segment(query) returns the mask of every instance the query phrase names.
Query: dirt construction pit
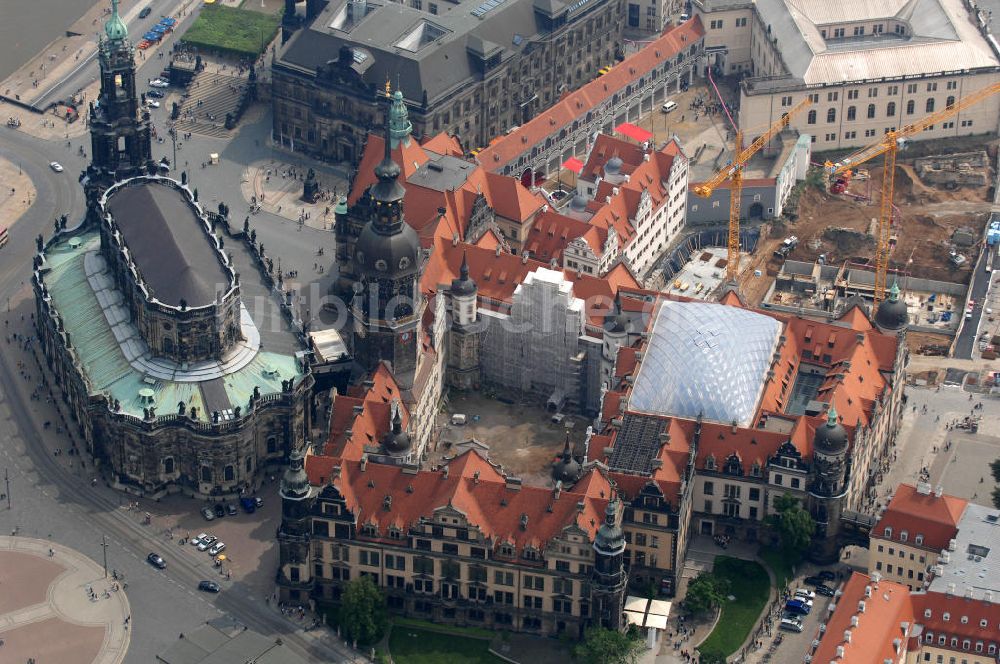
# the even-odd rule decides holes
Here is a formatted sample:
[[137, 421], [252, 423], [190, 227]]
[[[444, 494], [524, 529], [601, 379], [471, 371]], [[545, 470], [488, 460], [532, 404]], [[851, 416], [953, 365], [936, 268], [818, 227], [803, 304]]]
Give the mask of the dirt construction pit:
[[[465, 442], [474, 439], [485, 446], [475, 446], [483, 455], [500, 464], [507, 475], [518, 477], [527, 485], [550, 486], [550, 464], [561, 453], [568, 430], [571, 442], [579, 451], [582, 447], [588, 422], [585, 418], [569, 415], [560, 423], [552, 423], [552, 414], [536, 402], [529, 403], [523, 402], [508, 403], [476, 394], [459, 394], [452, 392], [446, 418], [436, 449], [430, 454], [430, 464], [436, 464], [465, 450]], [[452, 414], [466, 415], [466, 425], [451, 425]]]
[[[968, 283], [974, 261], [970, 260], [960, 268], [950, 264], [953, 232], [961, 228], [970, 229], [974, 238], [981, 238], [989, 214], [988, 187], [961, 187], [950, 190], [925, 184], [916, 175], [911, 165], [900, 161], [896, 168], [894, 203], [897, 208], [890, 235], [897, 240], [890, 254], [890, 269], [904, 271], [918, 277], [949, 282]], [[788, 258], [801, 261], [815, 261], [823, 253], [828, 264], [839, 264], [845, 261], [874, 264], [875, 240], [864, 235], [877, 233], [882, 177], [882, 166], [870, 167], [868, 180], [852, 180], [846, 194], [831, 194], [826, 176], [823, 189], [808, 185], [800, 200], [797, 222], [788, 225], [788, 233], [797, 235], [801, 242]], [[970, 258], [976, 247], [957, 247]]]

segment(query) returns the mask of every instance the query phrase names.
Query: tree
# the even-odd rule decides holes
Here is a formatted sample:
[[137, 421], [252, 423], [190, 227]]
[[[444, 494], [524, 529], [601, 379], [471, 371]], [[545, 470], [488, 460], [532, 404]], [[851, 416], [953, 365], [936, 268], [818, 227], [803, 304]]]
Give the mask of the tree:
[[999, 458], [990, 463], [990, 467], [993, 478], [1000, 484], [1000, 458]]
[[385, 598], [369, 576], [362, 576], [350, 581], [344, 589], [338, 619], [342, 632], [348, 640], [367, 645], [377, 641], [383, 636], [388, 625], [388, 618]]
[[576, 647], [574, 654], [577, 659], [588, 664], [634, 664], [644, 647], [642, 640], [638, 633], [632, 629], [625, 633], [600, 627], [591, 627], [585, 633], [584, 642]]
[[1000, 485], [992, 490], [992, 502], [996, 508], [1000, 509]]
[[728, 593], [728, 581], [708, 572], [702, 572], [689, 583], [684, 601], [685, 608], [693, 614], [703, 614], [720, 605]]
[[790, 494], [786, 493], [775, 500], [775, 507], [778, 512], [772, 519], [772, 524], [780, 534], [782, 546], [788, 553], [800, 555], [808, 548], [816, 528], [815, 522], [809, 513], [799, 505], [799, 500]]

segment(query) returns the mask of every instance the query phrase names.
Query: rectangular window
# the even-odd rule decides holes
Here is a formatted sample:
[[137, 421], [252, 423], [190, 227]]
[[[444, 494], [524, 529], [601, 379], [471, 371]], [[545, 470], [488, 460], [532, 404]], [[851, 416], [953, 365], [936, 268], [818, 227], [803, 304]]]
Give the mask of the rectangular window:
[[514, 586], [514, 576], [512, 572], [498, 570], [494, 572], [494, 583], [498, 585], [509, 586]]
[[790, 96], [782, 96], [781, 101], [781, 106], [784, 107], [791, 106], [792, 104], [792, 97]]
[[749, 500], [754, 501], [760, 501], [760, 488], [749, 488]]
[[704, 482], [704, 495], [714, 495], [714, 486], [713, 482]]
[[831, 92], [828, 92], [827, 99], [828, 97], [828, 102], [837, 101], [839, 96], [839, 92], [835, 91]]
[[872, 87], [868, 89], [868, 97], [871, 98], [876, 98], [878, 95], [878, 88], [876, 87]]
[[849, 100], [853, 100], [858, 98], [859, 92], [858, 90], [854, 89], [847, 91], [847, 99]]
[[926, 87], [927, 92], [933, 92], [937, 91], [937, 82], [931, 82], [927, 83], [927, 89]]

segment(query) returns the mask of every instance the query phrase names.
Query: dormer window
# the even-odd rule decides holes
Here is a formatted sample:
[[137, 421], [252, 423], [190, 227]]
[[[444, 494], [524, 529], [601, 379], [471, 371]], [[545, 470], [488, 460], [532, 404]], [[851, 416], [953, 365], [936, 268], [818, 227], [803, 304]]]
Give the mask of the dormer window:
[[932, 610], [928, 608], [924, 610], [924, 617], [929, 620], [932, 616]]
[[928, 643], [933, 643], [933, 634], [932, 632], [928, 632], [925, 637], [925, 642]]
[[905, 543], [908, 539], [908, 531], [904, 530], [900, 532], [900, 541]]
[[402, 531], [399, 527], [395, 526], [390, 526], [388, 530], [388, 534], [391, 539], [397, 540], [402, 539]]
[[754, 477], [761, 477], [761, 466], [759, 462], [755, 461], [752, 466], [751, 471], [751, 475]]
[[892, 537], [892, 528], [887, 526], [884, 530], [884, 535], [887, 539]]
[[950, 620], [950, 614], [949, 612], [945, 612], [943, 615], [943, 619], [945, 622], [949, 622]]
[[525, 547], [523, 554], [524, 559], [532, 561], [537, 561], [539, 557], [539, 553], [538, 550], [532, 547]]
[[968, 624], [968, 616], [963, 615], [960, 620], [961, 624], [966, 625], [964, 624]]
[[513, 557], [515, 554], [514, 547], [509, 544], [501, 544], [498, 549], [498, 555], [508, 557]]
[[709, 455], [706, 459], [705, 465], [707, 470], [714, 471], [716, 468], [716, 461], [714, 455]]
[[915, 537], [915, 544], [919, 546], [923, 544], [924, 538], [922, 534], [917, 534]]
[[370, 523], [366, 524], [362, 527], [362, 533], [364, 536], [373, 537], [377, 536], [378, 532], [376, 526]]

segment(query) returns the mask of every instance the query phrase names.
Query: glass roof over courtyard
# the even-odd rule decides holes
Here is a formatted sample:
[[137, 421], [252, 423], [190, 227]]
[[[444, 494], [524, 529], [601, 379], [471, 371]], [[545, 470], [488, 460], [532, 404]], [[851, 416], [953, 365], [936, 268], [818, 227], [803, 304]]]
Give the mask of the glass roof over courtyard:
[[660, 308], [635, 382], [629, 404], [630, 409], [647, 413], [695, 419], [701, 414], [705, 420], [748, 426], [754, 415], [781, 332], [781, 322], [768, 316], [736, 307], [712, 303], [665, 301]]

